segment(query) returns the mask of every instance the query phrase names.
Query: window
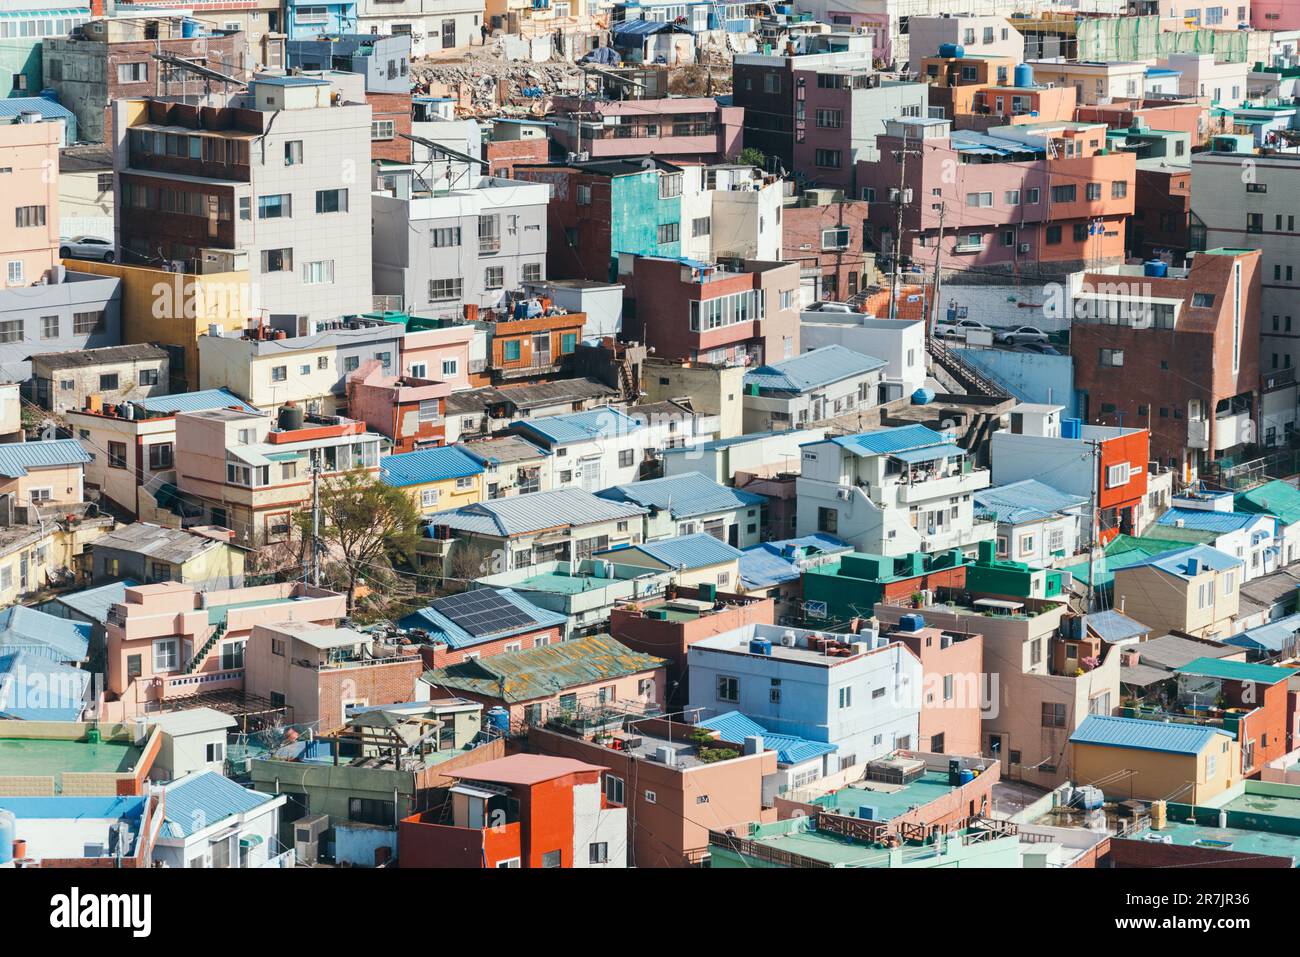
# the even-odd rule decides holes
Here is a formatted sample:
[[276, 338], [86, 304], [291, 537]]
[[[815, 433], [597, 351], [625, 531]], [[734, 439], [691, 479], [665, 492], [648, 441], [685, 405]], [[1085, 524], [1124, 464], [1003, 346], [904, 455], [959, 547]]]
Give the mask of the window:
[[1045, 228], [1045, 240], [1048, 245], [1060, 244], [1062, 241], [1062, 229], [1060, 225], [1050, 225]]
[[592, 197], [591, 185], [579, 184], [576, 191], [576, 201], [578, 205], [591, 205]]
[[711, 225], [711, 217], [706, 216], [693, 219], [692, 224], [692, 236], [696, 238], [710, 235]]
[[166, 470], [172, 468], [174, 463], [173, 444], [169, 443], [159, 443], [149, 446], [149, 466], [152, 471]]
[[1099, 364], [1103, 367], [1122, 367], [1124, 363], [1124, 354], [1123, 350], [1111, 349], [1103, 349], [1099, 349]]
[[624, 779], [607, 773], [604, 779], [604, 791], [606, 799], [612, 804], [623, 805], [625, 796]]
[[153, 658], [153, 669], [154, 673], [174, 671], [179, 667], [179, 640], [175, 638], [154, 640], [152, 648]]
[[143, 62], [122, 64], [117, 65], [117, 82], [122, 84], [146, 82], [148, 78], [148, 62]]
[[1127, 197], [1127, 181], [1112, 181], [1111, 188], [1111, 194], [1113, 199], [1122, 199]]
[[344, 212], [348, 212], [348, 189], [332, 189], [330, 190], [317, 190], [316, 195], [316, 210], [317, 214]]
[[595, 842], [589, 844], [589, 862], [592, 864], [603, 864], [608, 863], [609, 859], [607, 842]]
[[490, 290], [503, 288], [504, 284], [504, 267], [500, 266], [491, 266], [486, 268], [484, 283], [486, 289]]
[[139, 372], [138, 380], [140, 386], [154, 386], [158, 384], [159, 380], [159, 371], [156, 369], [144, 369]]
[[522, 263], [521, 277], [523, 282], [537, 282], [542, 280], [542, 265], [539, 263]]
[[390, 140], [394, 138], [394, 122], [391, 120], [377, 120], [372, 122], [371, 127], [371, 140]]
[[816, 124], [819, 128], [828, 128], [837, 129], [842, 127], [842, 111], [837, 109], [818, 109], [815, 114]]
[[42, 205], [20, 206], [15, 209], [15, 224], [17, 228], [41, 227], [46, 225], [46, 207]]
[[355, 822], [391, 827], [394, 823], [394, 809], [392, 801], [386, 800], [351, 797], [349, 801], [348, 818]]
[[1062, 203], [1075, 201], [1077, 193], [1076, 186], [1072, 184], [1065, 185], [1053, 186], [1051, 189], [1051, 201], [1054, 203]]
[[1066, 728], [1066, 705], [1063, 703], [1043, 702], [1041, 710], [1041, 723], [1043, 727], [1052, 728]]
[[822, 229], [821, 236], [821, 243], [822, 249], [847, 249], [850, 241], [850, 230], [845, 228]]
[[124, 469], [128, 466], [126, 460], [127, 448], [126, 443], [110, 441], [107, 443], [108, 463], [108, 467], [116, 469]]
[[258, 219], [290, 218], [292, 203], [291, 194], [273, 194], [258, 197]]
[[271, 378], [273, 382], [282, 382], [287, 381], [287, 366], [280, 365], [272, 368], [271, 373]]
[[1198, 292], [1193, 294], [1192, 302], [1192, 306], [1198, 308], [1209, 308], [1214, 305], [1215, 295], [1211, 293]]
[[461, 227], [448, 227], [431, 229], [431, 246], [435, 248], [456, 247], [461, 245]]
[[244, 667], [246, 640], [239, 640], [225, 643], [221, 647], [221, 670], [234, 670]]
[[966, 205], [969, 207], [975, 207], [979, 208], [992, 206], [992, 192], [973, 192], [966, 195]]
[[716, 696], [718, 700], [722, 701], [735, 703], [739, 701], [738, 679], [734, 677], [728, 676], [718, 675], [716, 681]]
[[334, 280], [334, 260], [324, 260], [322, 261], [307, 262], [303, 264], [303, 282], [310, 285], [319, 284], [332, 284]]
[[303, 160], [303, 141], [286, 141], [284, 151], [284, 162], [286, 166], [302, 165]]
[[461, 299], [463, 288], [463, 281], [460, 277], [454, 279], [444, 279], [430, 280], [429, 287], [429, 298], [431, 302]]
[[7, 262], [7, 282], [10, 284], [18, 284], [23, 282], [23, 260], [11, 260]]
[[838, 707], [842, 709], [850, 707], [852, 702], [852, 691], [851, 687], [842, 687], [838, 689]]
[[619, 451], [619, 457], [618, 462], [620, 467], [631, 467], [634, 463], [634, 450], [630, 449]]
[[1130, 464], [1126, 462], [1108, 466], [1107, 470], [1106, 483], [1107, 488], [1112, 488], [1124, 485], [1129, 481], [1130, 475]]
[[60, 333], [60, 316], [45, 316], [41, 317], [41, 338], [45, 340], [58, 338]]
[[659, 198], [663, 199], [675, 197], [681, 195], [683, 186], [683, 174], [679, 173], [664, 173], [660, 175], [659, 184]]
[[842, 155], [840, 150], [816, 149], [814, 156], [814, 160], [815, 166], [823, 168], [840, 169], [842, 164]]
[[140, 677], [142, 674], [142, 657], [140, 654], [128, 655], [127, 662], [127, 676], [130, 678]]
[[511, 339], [503, 343], [503, 361], [512, 362], [521, 361], [521, 339]]
[[1100, 200], [1102, 191], [1100, 183], [1088, 183], [1086, 186], [1086, 198], [1091, 201]]
[[261, 272], [266, 273], [287, 272], [293, 270], [292, 250], [287, 248], [273, 249], [263, 250], [261, 254]]
[[658, 244], [664, 244], [675, 243], [679, 241], [679, 223], [673, 222], [671, 223], [660, 224], [657, 228], [657, 240]]
[[1263, 233], [1263, 213], [1248, 213], [1246, 229], [1247, 233]]

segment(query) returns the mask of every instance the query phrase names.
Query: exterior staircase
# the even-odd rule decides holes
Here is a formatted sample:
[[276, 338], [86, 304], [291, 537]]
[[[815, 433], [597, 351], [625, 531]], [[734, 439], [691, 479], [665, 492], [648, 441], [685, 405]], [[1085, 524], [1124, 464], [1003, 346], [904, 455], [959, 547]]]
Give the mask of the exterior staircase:
[[218, 623], [211, 635], [185, 666], [183, 673], [187, 675], [194, 673], [224, 634], [227, 626], [225, 621]]

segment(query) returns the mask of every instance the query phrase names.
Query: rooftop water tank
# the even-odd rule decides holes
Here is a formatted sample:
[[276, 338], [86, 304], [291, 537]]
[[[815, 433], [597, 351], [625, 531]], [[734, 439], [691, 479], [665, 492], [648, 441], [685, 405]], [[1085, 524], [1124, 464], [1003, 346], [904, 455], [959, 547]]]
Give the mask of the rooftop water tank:
[[1168, 264], [1161, 260], [1151, 260], [1144, 263], [1144, 276], [1150, 277], [1161, 278], [1167, 276]]
[[193, 38], [200, 35], [201, 24], [197, 20], [186, 18], [182, 20], [182, 38]]
[[1025, 88], [1034, 86], [1033, 75], [1033, 68], [1028, 64], [1022, 63], [1016, 65], [1013, 72], [1014, 84], [1016, 88]]
[[1063, 438], [1078, 440], [1081, 436], [1081, 419], [1075, 417], [1073, 418], [1063, 418], [1061, 425]]
[[962, 45], [953, 43], [940, 44], [938, 51], [939, 56], [943, 58], [960, 58], [964, 57], [964, 48]]
[[13, 845], [16, 838], [16, 816], [9, 811], [0, 808], [0, 866], [10, 863], [13, 859]]
[[510, 719], [508, 710], [500, 706], [495, 706], [486, 712], [487, 723], [489, 728], [502, 734], [508, 734], [510, 725]]
[[769, 639], [755, 638], [749, 641], [749, 652], [756, 655], [771, 656], [772, 650], [772, 645]]
[[910, 633], [914, 633], [921, 630], [925, 627], [924, 618], [921, 614], [909, 613], [901, 616], [899, 623], [899, 630]]
[[973, 771], [967, 768], [959, 770], [959, 785], [963, 786], [972, 782], [975, 776]]
[[912, 404], [921, 405], [926, 405], [934, 401], [935, 393], [931, 390], [922, 386], [913, 392], [911, 398]]

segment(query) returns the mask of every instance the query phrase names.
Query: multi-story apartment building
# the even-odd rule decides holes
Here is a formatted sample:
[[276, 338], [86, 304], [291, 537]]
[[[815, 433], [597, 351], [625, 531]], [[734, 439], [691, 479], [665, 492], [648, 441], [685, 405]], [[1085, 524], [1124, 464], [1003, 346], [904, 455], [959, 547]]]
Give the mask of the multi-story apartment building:
[[989, 485], [989, 471], [975, 468], [965, 452], [948, 437], [919, 424], [820, 440], [802, 446], [801, 476], [797, 481], [797, 535], [832, 534], [862, 552], [890, 556], [957, 548], [973, 554], [978, 543], [995, 537], [995, 523], [976, 519], [972, 494]]
[[1024, 38], [1007, 17], [998, 15], [958, 12], [908, 17], [908, 37], [910, 62], [915, 65], [925, 58], [938, 55], [941, 47], [948, 44], [961, 46], [967, 55], [1007, 57], [1017, 64], [1023, 61], [1025, 48]]
[[1039, 83], [1053, 83], [1059, 86], [1074, 86], [1079, 105], [1092, 105], [1122, 99], [1136, 99], [1142, 97], [1145, 89], [1147, 64], [1140, 61], [1121, 61], [1094, 62], [1063, 60], [1034, 60], [1029, 62]]
[[570, 96], [555, 98], [550, 119], [557, 124], [553, 132], [553, 140], [569, 153], [586, 153], [593, 160], [634, 159], [649, 155], [671, 162], [720, 163], [738, 159], [741, 148], [744, 117], [743, 107], [721, 104], [712, 97], [667, 96], [656, 98], [645, 97], [629, 100], [597, 100]]
[[279, 0], [115, 0], [114, 15], [121, 17], [131, 17], [143, 13], [147, 15], [170, 10], [190, 17], [206, 31], [242, 32], [247, 39], [250, 69], [278, 69], [284, 67], [283, 3]]
[[[484, 22], [484, 0], [356, 0], [355, 32], [361, 34], [410, 35], [413, 56], [422, 57], [441, 51], [481, 44], [480, 28]], [[302, 10], [301, 1], [297, 9]]]
[[882, 400], [886, 360], [853, 351], [840, 345], [826, 345], [781, 361], [760, 366], [745, 374], [744, 425], [746, 433], [760, 433], [785, 429], [800, 429], [842, 416], [862, 415]]
[[774, 261], [782, 259], [785, 213], [783, 180], [745, 165], [685, 166], [681, 202], [681, 240], [683, 257], [704, 261], [728, 258]]
[[1260, 249], [1259, 277], [1260, 287], [1260, 371], [1300, 367], [1300, 310], [1295, 307], [1300, 286], [1300, 234], [1296, 229], [1296, 216], [1279, 205], [1279, 198], [1300, 187], [1300, 156], [1276, 151], [1267, 156], [1213, 150], [1195, 154], [1191, 159], [1191, 186], [1189, 244], [1192, 250], [1223, 247]]
[[373, 430], [390, 439], [393, 453], [403, 453], [422, 447], [443, 444], [445, 435], [445, 400], [452, 388], [446, 383], [434, 379], [388, 375], [379, 360], [370, 360], [349, 376], [347, 382], [347, 400], [349, 412]]
[[213, 524], [234, 530], [236, 544], [252, 547], [291, 540], [294, 517], [310, 499], [313, 467], [319, 467], [320, 481], [358, 469], [378, 475], [382, 435], [366, 431], [364, 424], [340, 417], [306, 416], [287, 408], [277, 422], [269, 415], [230, 408], [177, 414], [176, 420], [175, 468], [179, 502], [185, 524]]
[[409, 63], [412, 55], [412, 36], [408, 34], [382, 34], [358, 33], [342, 35], [333, 34], [288, 41], [285, 46], [285, 67], [290, 70], [297, 68], [306, 72], [339, 70], [364, 74], [366, 92], [391, 93], [410, 93]]
[[371, 309], [371, 194], [369, 186], [371, 107], [337, 92], [326, 78], [261, 75], [249, 85], [249, 93], [231, 96], [220, 111], [154, 99], [119, 100], [113, 104], [117, 119], [114, 151], [120, 194], [115, 210], [118, 253], [124, 262], [179, 262], [178, 271], [198, 273], [247, 269], [252, 286], [251, 313], [304, 331], [307, 320], [325, 321]]
[[623, 257], [626, 289], [623, 329], [626, 335], [651, 347], [656, 356], [719, 365], [753, 365], [776, 362], [799, 354], [799, 269], [796, 263], [749, 261], [729, 265], [682, 260], [675, 256]]
[[904, 206], [902, 255], [932, 265], [937, 253], [940, 266], [958, 278], [965, 271], [1003, 270], [1022, 274], [1027, 271], [1056, 275], [1094, 263], [1123, 262], [1126, 218], [1133, 213], [1135, 161], [1131, 155], [1107, 152], [1105, 125], [1067, 122], [1021, 124], [994, 128], [987, 133], [952, 130], [950, 120], [890, 120], [879, 163], [860, 166], [860, 195], [872, 203], [872, 220], [878, 224], [873, 239], [876, 249], [893, 251], [895, 226], [893, 196], [902, 178], [916, 201]]
[[58, 92], [60, 102], [76, 115], [80, 138], [88, 142], [115, 143], [113, 103], [118, 100], [147, 96], [207, 99], [204, 86], [222, 86], [221, 80], [208, 84], [189, 71], [169, 66], [154, 58], [154, 54], [172, 55], [231, 78], [228, 89], [235, 90], [249, 78], [250, 60], [247, 36], [238, 30], [212, 29], [193, 34], [182, 16], [153, 14], [145, 17], [118, 17], [92, 20], [78, 26], [72, 36], [48, 37], [43, 41], [42, 68], [44, 86]]
[[0, 378], [21, 383], [31, 375], [29, 357], [36, 353], [77, 350], [118, 344], [121, 340], [120, 281], [66, 270], [60, 263], [59, 151], [62, 123], [43, 121], [38, 114], [26, 113], [15, 122], [0, 125], [0, 269]]
[[[1010, 411], [1010, 428], [993, 433], [990, 450], [993, 485], [998, 486], [1033, 479], [1061, 492], [1088, 498], [1096, 512], [1097, 544], [1106, 544], [1119, 534], [1138, 535], [1156, 516], [1146, 503], [1151, 476], [1151, 433], [1146, 427], [1084, 424], [1077, 419], [1062, 419], [1063, 406], [1019, 404]], [[1086, 514], [1080, 532], [1084, 546], [1093, 539], [1092, 515]], [[1028, 560], [1013, 548], [1007, 557], [1020, 561]], [[1055, 551], [1049, 540], [1048, 551]]]
[[229, 388], [258, 408], [271, 412], [288, 403], [300, 403], [310, 412], [332, 412], [347, 405], [347, 377], [366, 362], [377, 360], [385, 374], [396, 374], [406, 327], [376, 314], [332, 322], [309, 321], [307, 330], [257, 326], [241, 335], [219, 333], [220, 329], [199, 337], [200, 383], [202, 389]]
[[801, 278], [800, 300], [803, 307], [815, 301], [838, 301], [851, 298], [870, 282], [874, 262], [867, 252], [866, 238], [872, 229], [868, 224], [869, 204], [859, 201], [832, 200], [834, 193], [821, 190], [810, 190], [800, 195], [798, 204], [784, 207], [782, 213], [782, 255], [778, 258], [799, 263]]
[[465, 185], [448, 188], [448, 182], [426, 183], [411, 170], [385, 170], [385, 178], [392, 177], [391, 193], [373, 197], [374, 225], [372, 240], [374, 270], [373, 291], [390, 302], [400, 301], [404, 309], [435, 317], [460, 316], [467, 304], [483, 310], [501, 306], [507, 293], [525, 283], [546, 278], [548, 185], [474, 176]]
[[506, 430], [551, 453], [555, 458], [554, 481], [557, 488], [573, 487], [592, 492], [638, 481], [644, 466], [653, 461], [655, 453], [674, 444], [694, 445], [695, 437], [678, 421], [641, 422], [612, 407], [564, 415], [554, 415], [512, 423]]
[[1150, 431], [1150, 458], [1169, 468], [1182, 470], [1184, 481], [1191, 481], [1217, 459], [1259, 441], [1261, 253], [1252, 249], [1220, 248], [1196, 254], [1189, 268], [1168, 267], [1163, 276], [1145, 274], [1143, 266], [1117, 266], [1071, 278], [1072, 311], [1071, 350], [1084, 421], [1146, 428]]
[[36, 96], [43, 87], [42, 56], [44, 38], [66, 37], [94, 15], [90, 2], [71, 5], [61, 0], [21, 0], [8, 5], [0, 22], [0, 98]]

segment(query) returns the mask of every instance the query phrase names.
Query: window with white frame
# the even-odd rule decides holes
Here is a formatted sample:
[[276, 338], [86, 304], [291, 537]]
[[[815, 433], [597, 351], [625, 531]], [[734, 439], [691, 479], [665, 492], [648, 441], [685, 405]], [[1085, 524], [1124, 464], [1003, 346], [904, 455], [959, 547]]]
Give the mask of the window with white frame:
[[1131, 470], [1130, 463], [1124, 462], [1107, 466], [1106, 481], [1107, 488], [1113, 488], [1127, 484], [1130, 478]]
[[153, 664], [153, 672], [158, 673], [173, 671], [179, 669], [179, 640], [175, 638], [156, 639], [152, 644]]

